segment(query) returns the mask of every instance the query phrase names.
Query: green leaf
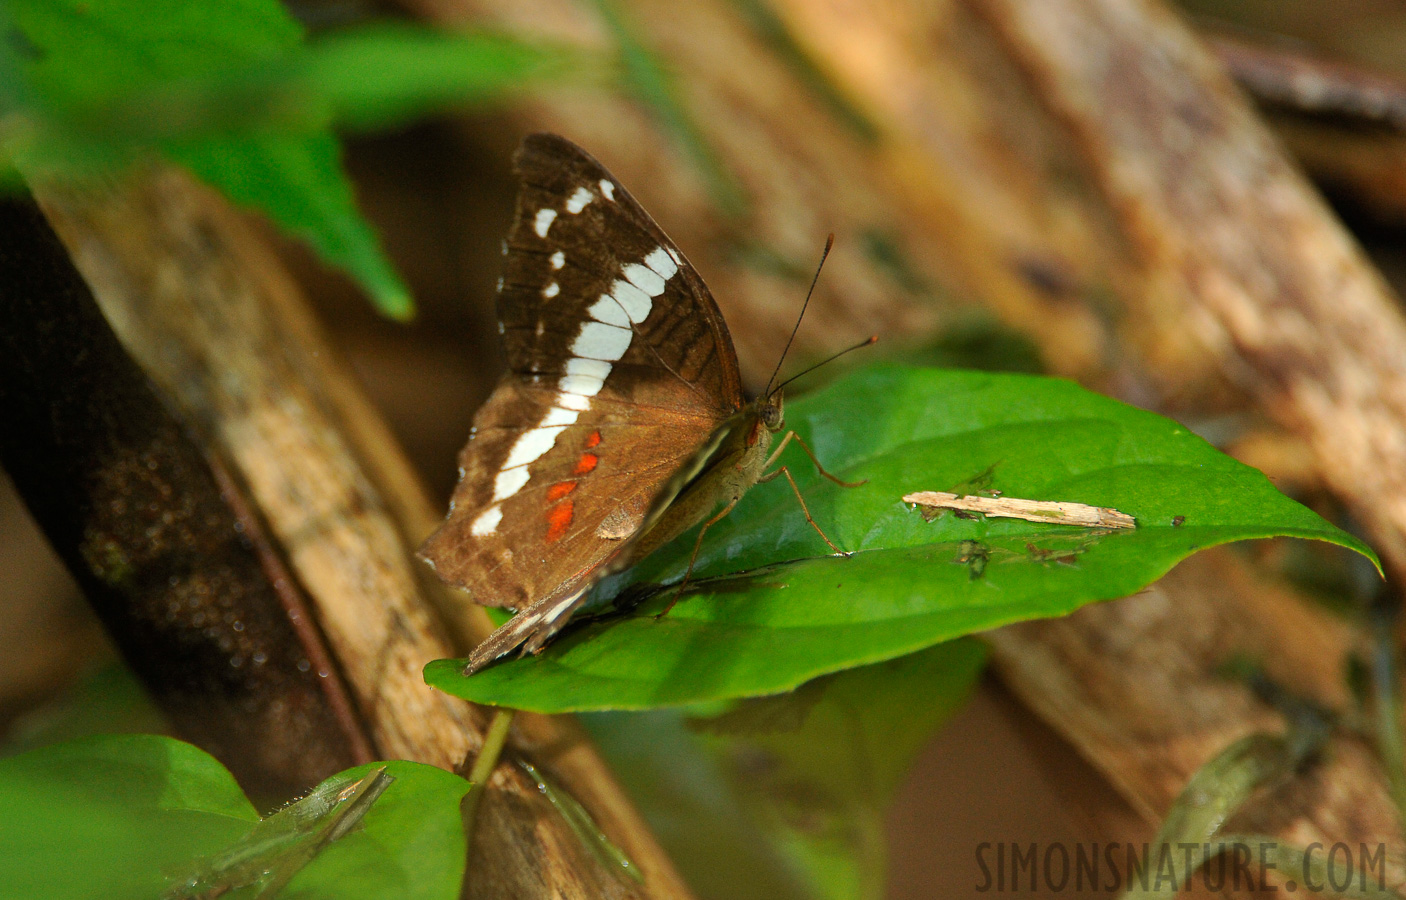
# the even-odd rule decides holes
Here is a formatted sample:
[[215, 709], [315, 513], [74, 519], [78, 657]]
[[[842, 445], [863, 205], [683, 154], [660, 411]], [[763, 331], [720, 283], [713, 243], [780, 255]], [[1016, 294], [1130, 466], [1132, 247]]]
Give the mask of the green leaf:
[[360, 778], [336, 777], [318, 786], [306, 796], [264, 819], [242, 838], [213, 857], [200, 860], [189, 874], [177, 876], [161, 900], [199, 900], [210, 896], [273, 897], [325, 847], [357, 825], [393, 780], [382, 767]]
[[330, 133], [303, 136], [254, 136], [221, 140], [215, 138], [191, 142], [173, 142], [166, 147], [167, 153], [240, 204], [261, 209], [286, 230], [308, 241], [325, 261], [351, 274], [366, 289], [382, 313], [399, 320], [413, 316], [413, 304], [408, 290], [382, 252], [378, 237], [356, 210], [354, 196], [341, 166], [340, 145]]
[[465, 841], [458, 804], [470, 786], [464, 779], [428, 765], [398, 761], [363, 765], [327, 779], [304, 798], [265, 819], [242, 840], [188, 867], [166, 898], [203, 897], [233, 891], [236, 897], [278, 896], [284, 900], [351, 900], [394, 897], [410, 900], [453, 900], [459, 896], [465, 864]]
[[74, 739], [107, 733], [169, 733], [171, 729], [163, 714], [152, 702], [131, 670], [119, 662], [111, 662], [88, 673], [63, 695], [16, 720], [0, 746], [0, 757]]
[[276, 57], [301, 43], [303, 29], [273, 0], [232, 0], [220, 3], [193, 3], [186, 0], [11, 0], [6, 4], [13, 23], [23, 35], [24, 79], [47, 109], [63, 111], [84, 109], [169, 82], [218, 72], [234, 66]]
[[63, 177], [130, 163], [154, 149], [187, 166], [241, 204], [262, 210], [284, 229], [307, 240], [325, 261], [356, 277], [385, 314], [404, 319], [413, 313], [409, 292], [385, 256], [374, 233], [358, 213], [331, 128], [334, 123], [355, 128], [384, 127], [436, 108], [510, 97], [543, 80], [594, 77], [607, 70], [596, 57], [492, 35], [450, 35], [427, 29], [381, 25], [330, 35], [304, 45], [301, 29], [274, 0], [195, 4], [179, 0], [17, 0], [8, 8], [24, 49], [0, 59], [15, 64], [24, 83], [0, 95], [7, 111], [22, 110], [7, 136], [6, 150], [32, 178]]
[[567, 47], [530, 44], [508, 36], [488, 33], [453, 34], [401, 25], [378, 25], [327, 35], [312, 42], [303, 56], [300, 71], [290, 73], [286, 81], [327, 104], [330, 119], [340, 126], [357, 129], [382, 128], [403, 123], [431, 111], [514, 98], [546, 83], [604, 81], [614, 70], [604, 57]]
[[[469, 785], [464, 779], [427, 765], [401, 761], [365, 765], [331, 777], [301, 801], [262, 821], [227, 770], [209, 755], [186, 743], [149, 734], [91, 737], [0, 759], [0, 897], [91, 897], [149, 899], [192, 879], [208, 885], [219, 884], [256, 893], [265, 869], [293, 875], [278, 896], [308, 900], [398, 897], [410, 900], [451, 900], [458, 897], [464, 870], [465, 844], [459, 804]], [[382, 768], [393, 780], [381, 796], [349, 818], [339, 806], [347, 789]]]
[[28, 752], [0, 761], [0, 896], [21, 898], [96, 897], [147, 900], [160, 894], [167, 877], [195, 856], [212, 853], [251, 830], [259, 817], [229, 773], [212, 757], [194, 747], [172, 739], [144, 734], [88, 738]]
[[408, 900], [456, 900], [464, 877], [465, 843], [459, 804], [470, 785], [465, 779], [432, 766], [402, 760], [368, 764], [343, 772], [336, 778], [358, 778], [382, 766], [395, 780], [362, 819], [360, 827], [326, 847], [279, 895], [280, 900], [377, 900], [392, 897]]
[[[278, 60], [301, 44], [302, 30], [275, 0], [235, 0], [225, 3], [190, 3], [183, 0], [15, 0], [10, 13], [32, 50], [23, 71], [41, 107], [34, 112], [41, 121], [58, 122], [92, 116], [92, 111], [168, 84]], [[268, 134], [161, 141], [157, 143], [168, 156], [187, 165], [239, 203], [257, 206], [285, 229], [308, 239], [325, 261], [354, 275], [385, 314], [403, 319], [413, 312], [408, 291], [388, 263], [373, 233], [357, 212], [332, 133], [325, 131], [288, 137]], [[102, 148], [99, 144], [78, 155], [121, 160], [140, 150], [134, 147]], [[53, 155], [30, 147], [26, 170], [42, 176]], [[82, 135], [62, 134], [54, 140], [60, 151], [84, 146]]]
[[[587, 623], [567, 633], [536, 658], [508, 660], [466, 679], [458, 661], [435, 661], [425, 670], [428, 683], [467, 700], [546, 712], [646, 708], [783, 692], [826, 673], [892, 658], [953, 638], [1017, 621], [1066, 614], [1087, 603], [1133, 594], [1197, 550], [1237, 540], [1289, 536], [1327, 541], [1375, 558], [1369, 547], [1278, 492], [1261, 473], [1226, 456], [1179, 424], [1055, 379], [985, 373], [882, 367], [858, 373], [789, 406], [788, 420], [830, 470], [846, 480], [869, 479], [859, 488], [843, 488], [819, 478], [800, 451], [786, 456], [815, 521], [853, 557], [830, 558], [782, 479], [751, 490], [731, 515], [708, 532], [689, 591], [666, 618], [654, 618], [672, 594], [657, 594], [627, 616]], [[925, 518], [900, 500], [910, 491], [995, 489], [1012, 498], [1078, 502], [1114, 508], [1137, 517], [1137, 529], [1116, 533], [1006, 519]], [[599, 588], [611, 597], [627, 582], [676, 583], [686, 572], [694, 531]]]
[[689, 884], [702, 899], [849, 900], [882, 896], [884, 877], [882, 818], [916, 753], [964, 699], [981, 670], [985, 651], [975, 640], [952, 642], [895, 660], [824, 677], [786, 695], [741, 701], [719, 717], [690, 720], [678, 711], [598, 714], [582, 718], [606, 757]]

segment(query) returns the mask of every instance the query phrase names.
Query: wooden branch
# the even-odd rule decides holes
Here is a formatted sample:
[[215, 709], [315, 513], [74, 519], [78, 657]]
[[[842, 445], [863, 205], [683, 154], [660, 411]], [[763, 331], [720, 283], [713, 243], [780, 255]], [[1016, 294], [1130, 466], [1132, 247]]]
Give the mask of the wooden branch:
[[1265, 43], [1209, 32], [1205, 40], [1229, 73], [1255, 100], [1275, 132], [1310, 176], [1338, 199], [1394, 228], [1406, 223], [1406, 80], [1397, 74], [1315, 54], [1312, 48]]
[[[1002, 678], [1040, 717], [1062, 734], [1150, 821], [1159, 821], [1192, 773], [1236, 739], [1257, 732], [1280, 732], [1284, 726], [1277, 715], [1220, 671], [1237, 656], [1251, 659], [1280, 685], [1328, 708], [1351, 714], [1354, 704], [1342, 674], [1359, 637], [1346, 623], [1279, 586], [1255, 578], [1228, 552], [1215, 549], [1188, 560], [1152, 588], [1136, 596], [1086, 608], [1066, 618], [1010, 626], [985, 635]], [[1387, 846], [1388, 887], [1406, 886], [1406, 860], [1398, 821], [1369, 741], [1339, 735], [1322, 762], [1306, 771], [1290, 789], [1279, 789], [1256, 801], [1245, 813], [1246, 830], [1275, 834], [1302, 847], [1316, 841]]]
[[119, 343], [69, 256], [35, 205], [26, 198], [0, 202], [0, 397], [0, 461], [129, 665], [181, 736], [222, 759], [257, 803], [275, 805], [350, 765], [371, 761], [370, 744], [303, 598], [225, 469], [172, 413]]
[[1397, 130], [1406, 130], [1406, 83], [1396, 76], [1343, 61], [1324, 58], [1303, 50], [1257, 43], [1223, 34], [1205, 35], [1206, 44], [1216, 55], [1227, 72], [1257, 101], [1309, 114], [1333, 116], [1366, 124], [1385, 125]]
[[[302, 305], [299, 291], [252, 228], [213, 194], [179, 172], [163, 169], [100, 196], [47, 187], [40, 199], [123, 341], [156, 380], [233, 460], [304, 587], [382, 755], [454, 768], [482, 741], [483, 722], [465, 704], [426, 688], [420, 670], [429, 659], [453, 655], [456, 648], [437, 618], [411, 550], [428, 530], [434, 515], [422, 489]], [[603, 869], [525, 776], [512, 766], [499, 766], [482, 809], [469, 896], [684, 897], [688, 894], [661, 851], [573, 726], [535, 718], [518, 730], [530, 750], [541, 750], [553, 774], [591, 809], [605, 832], [626, 850], [645, 877], [644, 888]], [[459, 626], [483, 633], [482, 612], [460, 602]]]

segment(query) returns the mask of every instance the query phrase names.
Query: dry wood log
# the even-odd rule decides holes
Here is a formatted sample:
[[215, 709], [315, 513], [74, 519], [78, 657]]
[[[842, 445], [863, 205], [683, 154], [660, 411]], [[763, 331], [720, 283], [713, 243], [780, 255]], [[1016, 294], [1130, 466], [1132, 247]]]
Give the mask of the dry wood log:
[[[234, 463], [315, 606], [316, 614], [381, 755], [455, 768], [482, 743], [482, 721], [464, 703], [429, 690], [420, 669], [430, 659], [454, 655], [455, 647], [438, 619], [411, 553], [434, 517], [423, 491], [305, 310], [298, 290], [254, 229], [219, 198], [178, 171], [158, 170], [101, 195], [47, 188], [37, 194], [123, 341], [161, 387], [216, 440]], [[571, 723], [534, 718], [520, 728], [526, 746], [593, 812], [603, 830], [625, 850], [645, 877], [644, 887], [603, 868], [517, 767], [499, 766], [481, 809], [469, 896], [676, 897], [688, 896], [671, 865]], [[461, 620], [460, 626], [485, 634], [487, 626]]]
[[[1282, 731], [1280, 717], [1220, 671], [1238, 655], [1255, 660], [1274, 681], [1326, 708], [1350, 713], [1354, 705], [1342, 674], [1361, 637], [1346, 623], [1279, 586], [1251, 575], [1226, 550], [1203, 552], [1140, 595], [1084, 609], [1066, 618], [1011, 626], [986, 635], [1000, 675], [1026, 704], [1074, 745], [1150, 822], [1159, 820], [1192, 773], [1235, 740], [1253, 733]], [[1245, 809], [1236, 830], [1272, 834], [1303, 848], [1316, 841], [1386, 846], [1387, 886], [1399, 890], [1406, 881], [1406, 845], [1370, 743], [1351, 737], [1334, 740], [1324, 759], [1287, 787], [1274, 790]]]
[[1406, 220], [1406, 106], [1406, 80], [1399, 73], [1371, 68], [1351, 61], [1324, 55], [1300, 44], [1271, 43], [1273, 36], [1258, 40], [1211, 31], [1205, 35], [1209, 45], [1235, 81], [1251, 95], [1291, 154], [1335, 200], [1390, 227], [1400, 227]]
[[0, 201], [0, 404], [7, 426], [0, 431], [0, 462], [124, 657], [181, 736], [220, 758], [256, 802], [275, 806], [344, 768], [372, 760], [369, 742], [302, 596], [223, 463], [175, 416], [112, 332], [66, 250], [32, 201], [25, 198]]
[[1210, 32], [1204, 38], [1230, 75], [1258, 102], [1316, 116], [1331, 116], [1350, 121], [1383, 125], [1399, 131], [1406, 130], [1406, 85], [1398, 76], [1307, 52], [1301, 47], [1273, 46], [1230, 35]]

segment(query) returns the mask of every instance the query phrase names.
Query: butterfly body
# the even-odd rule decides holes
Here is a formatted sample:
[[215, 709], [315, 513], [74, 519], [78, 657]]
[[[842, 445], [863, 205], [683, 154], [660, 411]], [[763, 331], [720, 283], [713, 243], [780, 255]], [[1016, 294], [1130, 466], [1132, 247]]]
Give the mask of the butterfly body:
[[466, 672], [475, 671], [515, 648], [534, 653], [562, 627], [596, 581], [628, 566], [701, 521], [710, 526], [765, 474], [783, 418], [779, 391], [745, 403], [731, 338], [716, 304], [696, 271], [629, 193], [586, 152], [554, 134], [527, 137], [515, 160], [521, 184], [499, 289], [498, 312], [509, 368], [475, 418], [471, 439], [460, 455], [461, 476], [446, 519], [420, 550], [442, 579], [469, 592], [479, 604], [516, 608], [518, 614], [474, 651]]
[[679, 485], [677, 494], [667, 486], [656, 503], [656, 517], [647, 519], [622, 563], [631, 565], [707, 518], [721, 507], [736, 503], [753, 486], [763, 478], [775, 436], [783, 427], [781, 397], [777, 395], [750, 403], [731, 420], [723, 424], [690, 464], [676, 474], [673, 481]]

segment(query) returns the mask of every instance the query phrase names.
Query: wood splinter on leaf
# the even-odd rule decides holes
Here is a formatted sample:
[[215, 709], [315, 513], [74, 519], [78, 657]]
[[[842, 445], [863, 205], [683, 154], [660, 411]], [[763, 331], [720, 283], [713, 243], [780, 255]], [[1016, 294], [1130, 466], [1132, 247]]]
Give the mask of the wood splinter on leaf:
[[1116, 509], [1097, 507], [1074, 502], [1040, 501], [1001, 497], [987, 497], [935, 491], [923, 491], [903, 495], [903, 501], [924, 507], [924, 514], [948, 509], [960, 512], [980, 513], [989, 516], [1021, 519], [1029, 521], [1105, 528], [1128, 529], [1137, 527], [1135, 518]]

